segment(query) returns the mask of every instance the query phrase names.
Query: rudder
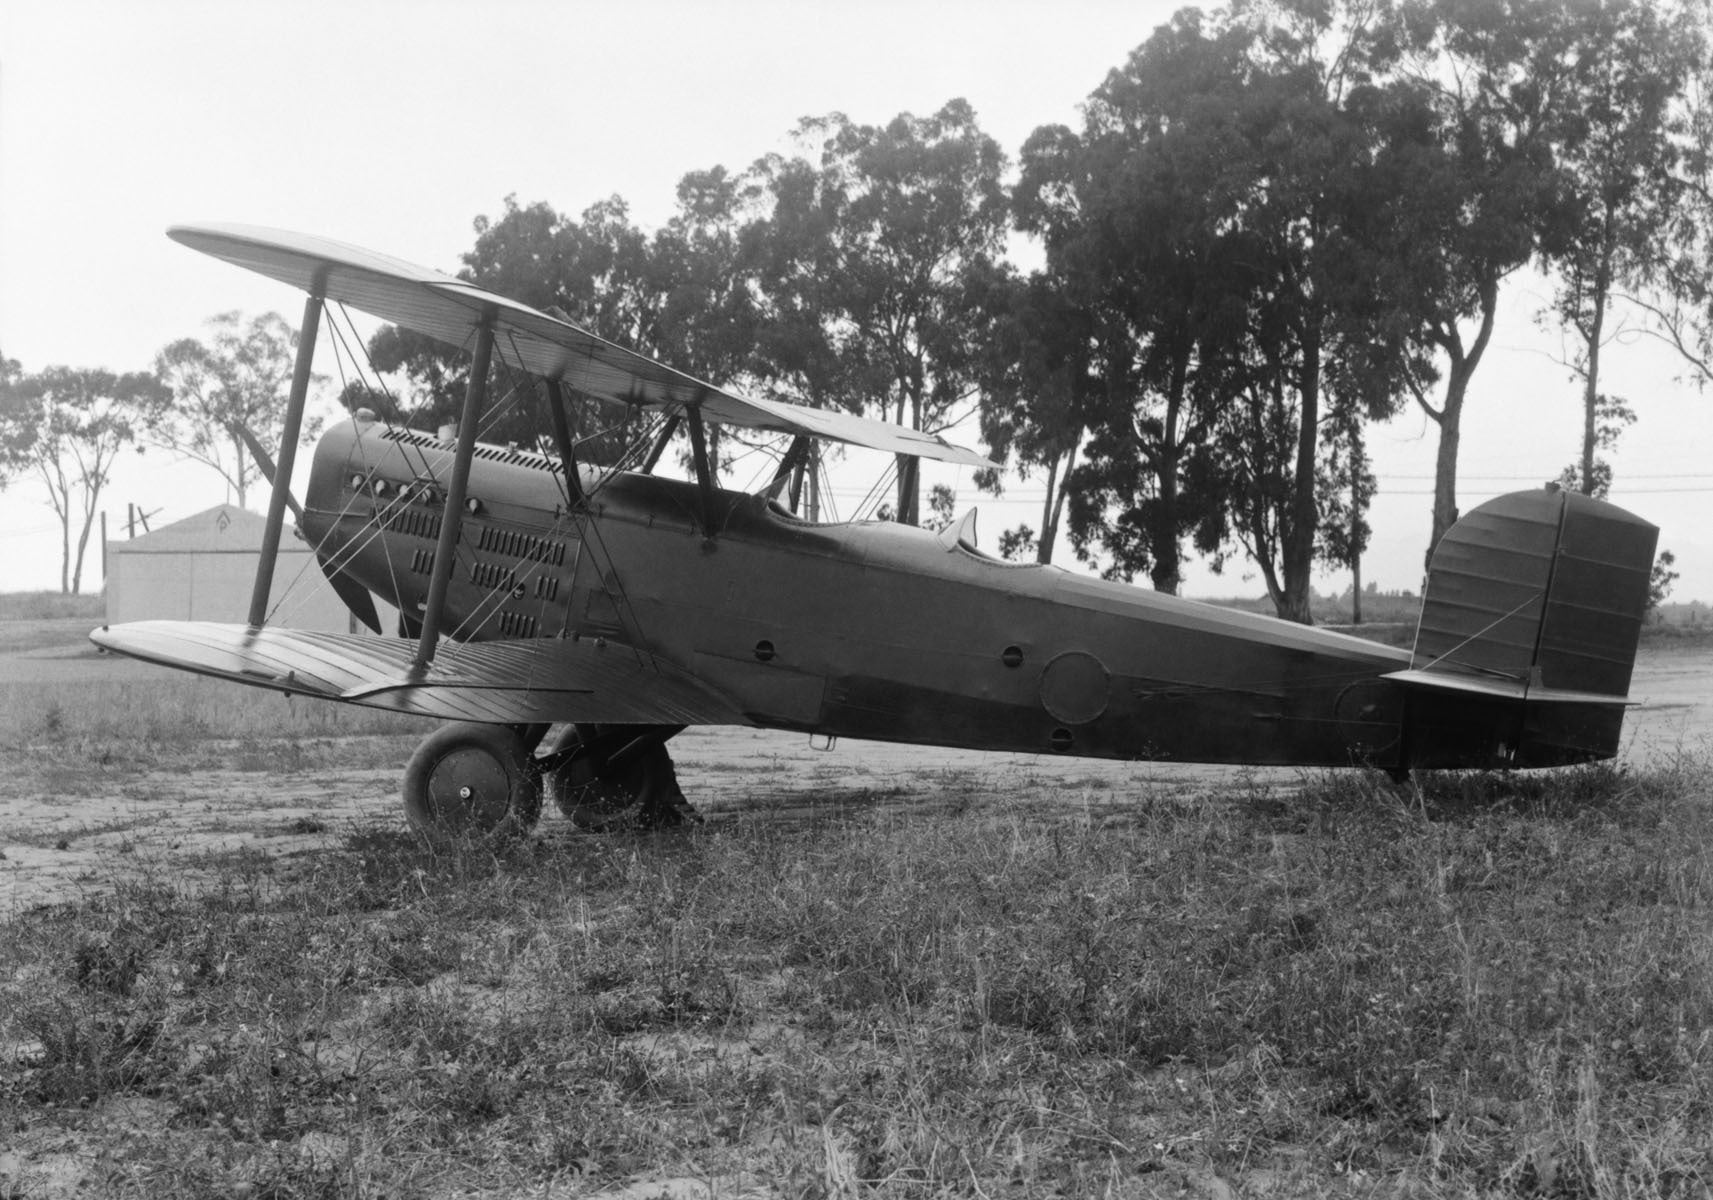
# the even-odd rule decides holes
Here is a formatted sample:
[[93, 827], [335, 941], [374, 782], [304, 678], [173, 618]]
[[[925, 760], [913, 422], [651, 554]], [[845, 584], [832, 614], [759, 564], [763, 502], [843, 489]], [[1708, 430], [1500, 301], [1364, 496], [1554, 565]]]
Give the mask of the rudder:
[[1481, 505], [1448, 531], [1432, 557], [1411, 669], [1390, 676], [1410, 688], [1409, 766], [1545, 766], [1615, 755], [1647, 598], [1658, 531], [1655, 527], [1613, 504], [1550, 487], [1505, 495]]

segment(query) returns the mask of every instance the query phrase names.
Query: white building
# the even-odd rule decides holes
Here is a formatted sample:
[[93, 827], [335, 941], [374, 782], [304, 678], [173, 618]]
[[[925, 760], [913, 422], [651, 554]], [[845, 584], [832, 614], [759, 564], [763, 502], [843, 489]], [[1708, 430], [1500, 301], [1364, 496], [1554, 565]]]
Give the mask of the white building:
[[[137, 538], [107, 542], [106, 613], [108, 623], [148, 619], [204, 620], [231, 623], [246, 622], [266, 521], [262, 516], [231, 505], [219, 505]], [[328, 584], [308, 545], [294, 537], [289, 525], [283, 534], [273, 576], [268, 623], [292, 628], [339, 632], [362, 630]], [[382, 609], [383, 622], [393, 619], [391, 609]]]

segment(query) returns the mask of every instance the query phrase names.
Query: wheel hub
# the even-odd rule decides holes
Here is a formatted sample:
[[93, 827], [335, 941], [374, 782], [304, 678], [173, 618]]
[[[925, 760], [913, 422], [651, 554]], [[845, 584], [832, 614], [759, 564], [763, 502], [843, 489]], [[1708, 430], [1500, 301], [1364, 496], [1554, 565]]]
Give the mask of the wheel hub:
[[439, 759], [431, 770], [428, 787], [430, 807], [436, 821], [448, 829], [491, 828], [504, 819], [510, 807], [510, 781], [505, 766], [482, 748], [466, 746], [452, 750]]

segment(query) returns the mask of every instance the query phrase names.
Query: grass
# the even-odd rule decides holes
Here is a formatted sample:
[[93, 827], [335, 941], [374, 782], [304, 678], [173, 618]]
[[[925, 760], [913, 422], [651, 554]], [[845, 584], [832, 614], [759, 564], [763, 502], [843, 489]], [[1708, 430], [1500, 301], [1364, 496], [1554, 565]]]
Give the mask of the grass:
[[103, 593], [65, 595], [56, 591], [26, 591], [22, 592], [0, 592], [0, 622], [77, 619], [90, 621], [91, 625], [98, 623], [105, 616], [105, 598]]
[[1518, 779], [1454, 774], [1402, 795], [1364, 775], [1318, 777], [1288, 801], [1256, 785], [1197, 804], [1160, 790], [1137, 793], [1120, 819], [1056, 813], [1029, 795], [966, 806], [960, 816], [882, 815], [786, 824], [751, 818], [651, 838], [550, 838], [435, 857], [392, 830], [349, 829], [341, 849], [284, 861], [226, 855], [213, 886], [191, 891], [143, 873], [104, 897], [15, 917], [0, 934], [0, 1118], [18, 1162], [73, 1161], [91, 1189], [116, 1195], [577, 1194], [647, 1176], [694, 1176], [723, 1196], [1144, 1195], [1241, 1189], [1308, 1195], [1703, 1196], [1713, 1174], [1713, 768], [1687, 760], [1653, 772], [1593, 768]]
[[434, 726], [430, 721], [363, 707], [335, 705], [193, 675], [150, 672], [135, 678], [0, 683], [0, 749], [24, 750], [52, 745], [70, 760], [99, 761], [103, 756], [128, 760], [159, 750], [202, 750], [224, 761], [261, 756], [254, 769], [280, 765], [279, 755], [302, 757], [305, 745], [370, 736], [421, 736]]

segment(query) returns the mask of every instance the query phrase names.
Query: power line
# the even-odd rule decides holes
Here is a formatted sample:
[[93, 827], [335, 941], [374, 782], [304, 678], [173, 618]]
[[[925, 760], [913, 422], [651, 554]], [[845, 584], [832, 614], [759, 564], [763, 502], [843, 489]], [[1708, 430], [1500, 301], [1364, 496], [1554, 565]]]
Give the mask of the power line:
[[33, 536], [49, 533], [58, 533], [62, 531], [58, 525], [51, 527], [45, 527], [29, 530], [16, 530], [0, 533], [0, 539], [4, 539]]
[[[1610, 495], [1620, 499], [1627, 496], [1665, 494], [1701, 494], [1713, 492], [1713, 487], [1649, 488], [1631, 488], [1616, 486], [1610, 489]], [[1428, 497], [1436, 494], [1431, 490], [1401, 490], [1380, 488], [1376, 493], [1376, 497], [1388, 496], [1393, 497]], [[1477, 486], [1467, 490], [1473, 494], [1499, 494]]]
[[[1650, 473], [1624, 472], [1623, 477], [1627, 479], [1652, 480], [1705, 479], [1713, 480], [1713, 473], [1682, 472], [1678, 473]], [[1457, 478], [1461, 483], [1473, 480], [1486, 481], [1533, 481], [1543, 478], [1540, 473], [1524, 475], [1494, 475], [1459, 473]], [[1430, 474], [1413, 474], [1389, 473], [1383, 478], [1415, 481], [1434, 480], [1437, 476]]]

